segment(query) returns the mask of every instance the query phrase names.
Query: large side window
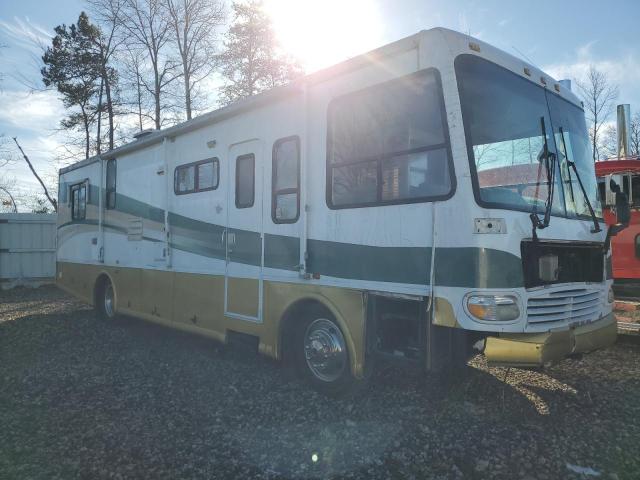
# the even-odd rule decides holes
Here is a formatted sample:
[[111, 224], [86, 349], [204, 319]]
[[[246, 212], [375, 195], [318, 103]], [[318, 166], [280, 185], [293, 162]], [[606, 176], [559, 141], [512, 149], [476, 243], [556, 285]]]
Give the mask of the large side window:
[[273, 148], [272, 171], [272, 218], [275, 223], [295, 223], [299, 217], [300, 205], [300, 144], [299, 137], [295, 136], [282, 139], [276, 141]]
[[416, 202], [447, 198], [453, 190], [449, 144], [441, 85], [437, 71], [430, 69], [335, 99], [329, 107], [328, 120], [327, 181], [327, 202], [330, 208], [343, 208]]
[[111, 159], [107, 161], [106, 172], [106, 209], [115, 209], [116, 203], [116, 159]]
[[255, 195], [255, 158], [254, 154], [248, 154], [237, 157], [236, 162], [236, 179], [235, 204], [237, 208], [249, 208], [254, 205]]
[[178, 195], [213, 190], [217, 188], [219, 183], [219, 162], [218, 158], [212, 158], [178, 166], [174, 171], [174, 193]]
[[72, 220], [82, 220], [86, 218], [86, 194], [87, 186], [86, 182], [82, 182], [84, 183], [77, 184], [70, 187], [70, 192]]

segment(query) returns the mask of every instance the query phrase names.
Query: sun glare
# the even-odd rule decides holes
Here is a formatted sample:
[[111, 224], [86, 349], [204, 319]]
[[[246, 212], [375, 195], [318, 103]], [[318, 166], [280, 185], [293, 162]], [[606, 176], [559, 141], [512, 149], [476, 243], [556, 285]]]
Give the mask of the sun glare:
[[308, 73], [375, 48], [383, 43], [383, 25], [375, 0], [265, 0], [265, 6], [272, 19], [277, 36], [283, 48], [300, 60]]

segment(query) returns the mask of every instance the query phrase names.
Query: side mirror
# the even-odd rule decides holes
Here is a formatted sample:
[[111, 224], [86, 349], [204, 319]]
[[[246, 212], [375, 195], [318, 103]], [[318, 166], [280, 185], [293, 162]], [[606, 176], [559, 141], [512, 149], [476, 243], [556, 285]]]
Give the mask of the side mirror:
[[618, 191], [615, 198], [616, 202], [616, 213], [617, 223], [623, 225], [627, 226], [629, 224], [631, 213], [629, 204], [628, 197], [623, 191]]
[[610, 191], [615, 194], [616, 218], [616, 224], [608, 227], [604, 245], [604, 252], [607, 253], [610, 247], [611, 237], [615, 236], [624, 229], [627, 228], [630, 220], [631, 212], [627, 194], [622, 191], [617, 183], [612, 178], [610, 181]]

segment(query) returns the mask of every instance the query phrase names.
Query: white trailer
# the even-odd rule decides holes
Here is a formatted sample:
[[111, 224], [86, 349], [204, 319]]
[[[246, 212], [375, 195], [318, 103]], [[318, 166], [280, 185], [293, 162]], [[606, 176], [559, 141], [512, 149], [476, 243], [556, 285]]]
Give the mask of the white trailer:
[[95, 305], [102, 316], [129, 315], [225, 341], [235, 335], [254, 341], [261, 354], [294, 362], [316, 387], [333, 392], [364, 376], [376, 355], [400, 358], [429, 369], [440, 369], [466, 360], [474, 344], [496, 365], [538, 366], [571, 354], [605, 346], [616, 340], [604, 232], [594, 227], [601, 213], [582, 106], [573, 94], [537, 68], [469, 36], [441, 28], [424, 31], [296, 81], [178, 125], [142, 136], [127, 145], [60, 170], [57, 277], [59, 286]]

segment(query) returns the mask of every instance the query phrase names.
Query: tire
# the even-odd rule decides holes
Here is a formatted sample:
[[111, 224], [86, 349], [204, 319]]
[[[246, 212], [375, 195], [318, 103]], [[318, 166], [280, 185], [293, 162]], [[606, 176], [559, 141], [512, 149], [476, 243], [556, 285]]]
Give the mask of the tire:
[[350, 356], [344, 335], [334, 317], [326, 309], [319, 306], [314, 306], [307, 310], [304, 319], [299, 323], [294, 339], [294, 346], [296, 366], [299, 373], [316, 391], [331, 396], [343, 396], [351, 392], [356, 383], [351, 373], [350, 364]]
[[105, 321], [105, 322], [116, 323], [119, 317], [116, 312], [115, 293], [112, 283], [108, 278], [103, 279], [96, 290], [95, 306], [94, 308], [99, 319]]

